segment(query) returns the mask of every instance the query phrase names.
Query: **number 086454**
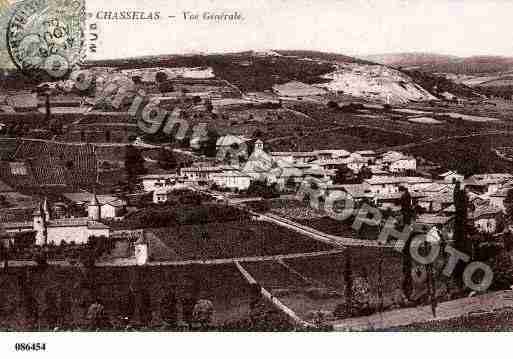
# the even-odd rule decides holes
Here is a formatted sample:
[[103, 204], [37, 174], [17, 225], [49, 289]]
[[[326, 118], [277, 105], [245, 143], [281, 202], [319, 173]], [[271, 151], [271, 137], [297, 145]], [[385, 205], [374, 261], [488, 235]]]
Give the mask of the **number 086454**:
[[46, 343], [16, 343], [14, 347], [16, 351], [45, 351], [46, 349]]

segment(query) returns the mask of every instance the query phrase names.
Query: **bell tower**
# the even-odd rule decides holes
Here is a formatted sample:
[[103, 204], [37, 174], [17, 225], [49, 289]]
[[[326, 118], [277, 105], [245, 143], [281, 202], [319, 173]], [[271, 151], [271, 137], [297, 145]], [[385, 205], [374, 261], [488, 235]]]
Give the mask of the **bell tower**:
[[88, 206], [88, 218], [91, 220], [97, 221], [101, 219], [101, 207], [96, 195], [96, 191], [93, 195], [91, 200]]

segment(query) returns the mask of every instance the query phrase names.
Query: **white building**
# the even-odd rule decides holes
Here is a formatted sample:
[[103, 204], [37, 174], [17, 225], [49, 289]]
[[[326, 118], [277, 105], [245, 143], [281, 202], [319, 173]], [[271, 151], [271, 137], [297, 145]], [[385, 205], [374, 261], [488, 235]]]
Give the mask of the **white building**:
[[214, 181], [214, 176], [220, 174], [229, 167], [223, 166], [213, 166], [211, 167], [190, 167], [182, 168], [180, 171], [181, 176], [186, 178], [188, 181], [195, 182], [205, 182], [205, 183]]
[[317, 151], [310, 151], [308, 152], [271, 152], [270, 154], [275, 161], [281, 160], [289, 162], [292, 162], [304, 164], [317, 159]]
[[488, 233], [495, 233], [498, 229], [498, 221], [502, 213], [501, 209], [490, 205], [486, 205], [477, 208], [472, 214], [472, 218], [474, 222], [474, 226], [481, 232]]
[[513, 175], [508, 173], [489, 173], [485, 174], [480, 174], [474, 175], [466, 179], [464, 183], [470, 190], [487, 195], [490, 195], [498, 191], [503, 185], [505, 183], [513, 179]]
[[76, 205], [81, 206], [89, 210], [90, 206], [90, 201], [93, 197], [98, 203], [100, 207], [100, 215], [98, 220], [105, 219], [110, 219], [120, 217], [125, 213], [127, 204], [126, 201], [122, 200], [115, 196], [109, 195], [98, 195], [87, 192], [79, 192], [77, 193], [67, 193], [63, 194], [64, 198]]
[[415, 158], [413, 157], [406, 157], [394, 161], [389, 164], [388, 170], [392, 173], [399, 173], [412, 172], [416, 171], [417, 167], [417, 162]]
[[446, 172], [441, 174], [438, 176], [442, 178], [444, 182], [448, 183], [463, 182], [464, 178], [464, 176], [457, 173], [458, 172], [452, 171], [448, 171]]
[[146, 192], [152, 192], [161, 189], [170, 188], [177, 183], [184, 180], [178, 174], [174, 173], [170, 173], [168, 174], [151, 174], [140, 176], [138, 177], [141, 181], [143, 186], [143, 190]]
[[157, 203], [156, 204], [168, 202], [173, 195], [173, 191], [182, 189], [186, 189], [190, 187], [184, 184], [176, 184], [170, 187], [164, 187], [153, 191], [153, 203]]
[[214, 183], [221, 188], [225, 188], [235, 190], [240, 190], [240, 191], [248, 189], [250, 185], [252, 177], [248, 175], [241, 171], [235, 171], [229, 171], [218, 174], [214, 176]]
[[33, 229], [36, 233], [36, 244], [41, 245], [51, 243], [58, 245], [62, 242], [69, 243], [73, 242], [77, 244], [86, 244], [90, 236], [102, 236], [109, 237], [110, 233], [110, 227], [100, 222], [101, 216], [101, 205], [94, 194], [88, 206], [88, 217], [74, 218], [52, 219], [48, 210], [47, 200], [45, 200], [42, 206], [34, 211], [33, 216]]
[[492, 194], [490, 196], [490, 205], [499, 208], [504, 212], [506, 208], [504, 202], [507, 196], [507, 193], [511, 190], [513, 190], [513, 188], [503, 188]]
[[398, 192], [401, 185], [405, 187], [410, 191], [420, 191], [429, 186], [434, 182], [430, 179], [419, 177], [407, 177], [385, 176], [374, 176], [369, 179], [364, 180], [370, 187], [371, 192], [378, 194], [389, 194]]
[[356, 151], [354, 154], [358, 155], [365, 160], [367, 164], [373, 164], [376, 160], [377, 155], [376, 155], [375, 151], [371, 150], [363, 150], [359, 151]]

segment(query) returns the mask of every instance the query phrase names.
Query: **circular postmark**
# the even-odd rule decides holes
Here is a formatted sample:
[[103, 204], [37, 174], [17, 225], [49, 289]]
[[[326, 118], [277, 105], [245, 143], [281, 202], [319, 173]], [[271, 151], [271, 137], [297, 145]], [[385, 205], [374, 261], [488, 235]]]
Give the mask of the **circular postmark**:
[[27, 0], [16, 3], [8, 24], [6, 34], [7, 49], [13, 62], [21, 71], [32, 76], [49, 76], [53, 78], [61, 78], [72, 70], [84, 57], [85, 50], [83, 25], [85, 13], [83, 0]]

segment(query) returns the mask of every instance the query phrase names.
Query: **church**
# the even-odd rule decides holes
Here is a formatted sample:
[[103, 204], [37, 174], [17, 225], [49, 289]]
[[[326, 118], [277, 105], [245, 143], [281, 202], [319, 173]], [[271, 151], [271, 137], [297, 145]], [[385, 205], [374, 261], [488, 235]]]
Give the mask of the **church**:
[[33, 229], [35, 232], [37, 246], [51, 243], [58, 245], [63, 242], [81, 244], [87, 243], [90, 236], [102, 236], [109, 237], [110, 233], [110, 228], [101, 222], [101, 205], [98, 200], [96, 194], [93, 194], [90, 202], [87, 207], [88, 217], [52, 219], [50, 213], [46, 198], [41, 205], [33, 212]]

